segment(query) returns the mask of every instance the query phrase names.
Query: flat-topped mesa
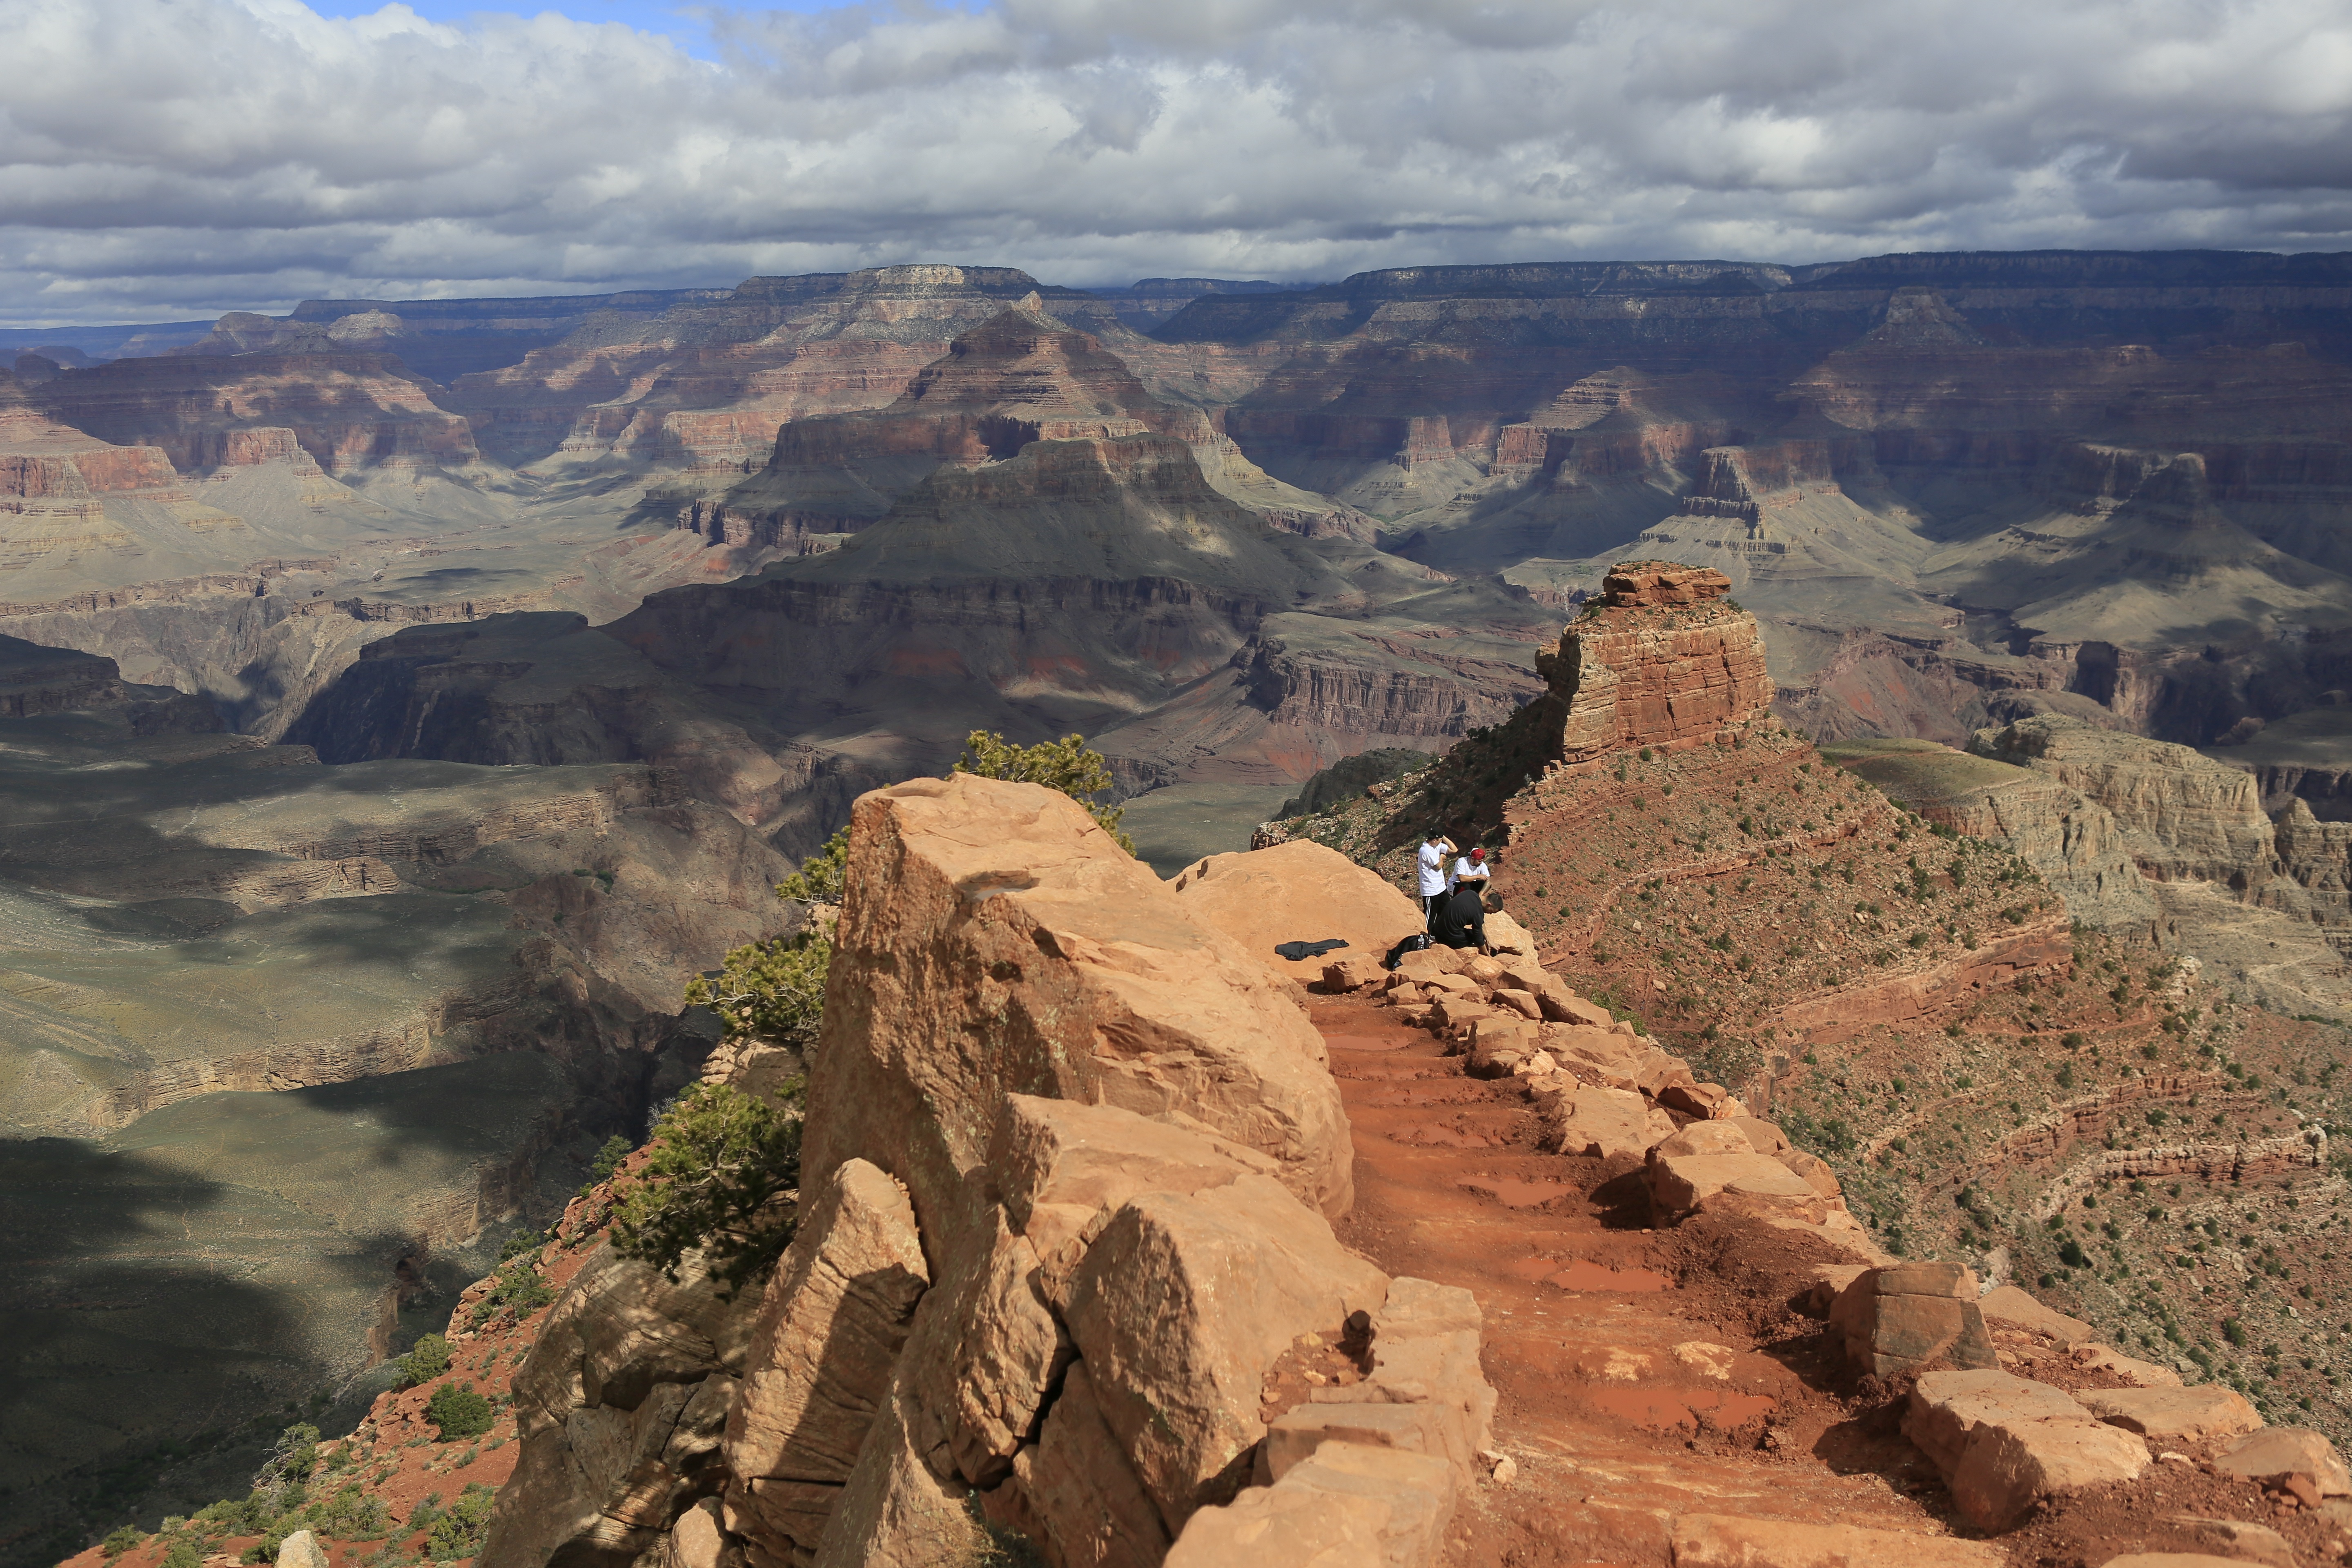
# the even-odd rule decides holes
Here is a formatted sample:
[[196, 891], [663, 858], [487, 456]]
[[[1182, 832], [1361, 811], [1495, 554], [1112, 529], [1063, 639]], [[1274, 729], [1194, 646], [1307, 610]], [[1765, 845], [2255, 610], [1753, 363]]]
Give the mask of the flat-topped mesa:
[[1726, 598], [1730, 581], [1720, 572], [1664, 562], [1623, 562], [1605, 575], [1601, 600], [1564, 631], [1557, 652], [1538, 654], [1538, 669], [1566, 710], [1559, 761], [1570, 768], [1590, 767], [1612, 752], [1639, 745], [1675, 751], [1718, 739], [1731, 728], [1768, 716], [1773, 694], [1757, 619]]

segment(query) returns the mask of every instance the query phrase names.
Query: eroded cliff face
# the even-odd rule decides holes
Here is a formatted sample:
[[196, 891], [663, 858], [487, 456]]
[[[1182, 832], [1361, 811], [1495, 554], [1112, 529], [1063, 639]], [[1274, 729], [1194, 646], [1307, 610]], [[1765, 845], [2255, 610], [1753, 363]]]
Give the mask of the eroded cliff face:
[[428, 384], [389, 355], [351, 353], [148, 358], [116, 361], [48, 383], [39, 389], [40, 406], [58, 421], [98, 437], [157, 447], [181, 469], [202, 468], [233, 431], [259, 426], [287, 427], [320, 467], [332, 474], [375, 468], [464, 468], [480, 458], [467, 420], [437, 405]]
[[1198, 407], [1159, 400], [1098, 340], [1047, 314], [1042, 297], [1033, 294], [955, 339], [942, 356], [923, 367], [888, 406], [867, 413], [801, 417], [782, 424], [764, 469], [704, 507], [689, 505], [686, 521], [721, 528], [735, 523], [779, 542], [854, 531], [887, 516], [893, 503], [944, 463], [967, 466], [1013, 457], [1032, 442], [1157, 435], [1185, 443], [1212, 488], [1297, 532], [1370, 533], [1370, 527], [1323, 498], [1280, 484], [1254, 467]]
[[793, 419], [887, 405], [960, 335], [1033, 293], [1047, 312], [1089, 330], [1129, 336], [1106, 303], [1083, 291], [1045, 285], [1013, 268], [917, 264], [848, 273], [751, 279], [724, 295], [682, 301], [655, 320], [593, 320], [560, 343], [532, 352], [519, 364], [463, 378], [453, 388], [453, 404], [479, 417], [494, 451], [517, 463], [554, 458], [558, 466], [616, 455], [737, 476], [768, 457], [779, 426]]

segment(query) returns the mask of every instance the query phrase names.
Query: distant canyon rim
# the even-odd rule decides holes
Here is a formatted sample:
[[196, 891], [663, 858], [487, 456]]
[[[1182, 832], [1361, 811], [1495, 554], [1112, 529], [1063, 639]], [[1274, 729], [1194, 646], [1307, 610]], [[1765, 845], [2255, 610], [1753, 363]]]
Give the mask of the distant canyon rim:
[[[369, 1369], [442, 1314], [511, 1231], [553, 1218], [604, 1138], [628, 1136], [703, 1068], [716, 1030], [680, 1001], [688, 979], [800, 918], [769, 890], [871, 791], [949, 768], [975, 728], [1029, 742], [1076, 731], [1108, 757], [1146, 857], [1163, 876], [1227, 849], [1347, 758], [1470, 755], [1559, 687], [1541, 666], [1621, 560], [1714, 569], [1757, 627], [1774, 714], [1925, 819], [2023, 855], [2089, 926], [2200, 961], [2208, 982], [2284, 1015], [2352, 1019], [2352, 255], [2055, 251], [1893, 255], [1837, 263], [1605, 262], [1398, 268], [1306, 289], [1202, 279], [1077, 290], [1002, 268], [922, 265], [573, 299], [309, 301], [284, 318], [234, 311], [202, 333], [6, 332], [0, 372], [0, 1123], [11, 1256], [0, 1308], [25, 1355], [0, 1445], [0, 1553], [38, 1563], [94, 1497], [203, 1500], [252, 1468], [257, 1415], [363, 1405]], [[1463, 783], [1463, 826], [1504, 840], [1519, 759]], [[147, 1372], [139, 1410], [116, 1393], [124, 1367]]]

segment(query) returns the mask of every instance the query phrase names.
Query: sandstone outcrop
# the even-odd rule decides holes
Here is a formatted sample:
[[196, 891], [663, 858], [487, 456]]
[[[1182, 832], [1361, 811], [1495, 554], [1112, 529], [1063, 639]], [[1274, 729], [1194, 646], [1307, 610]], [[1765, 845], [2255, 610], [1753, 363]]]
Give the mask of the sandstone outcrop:
[[[1396, 1563], [1429, 1563], [1458, 1494], [1478, 1473], [1495, 1398], [1478, 1366], [1480, 1311], [1467, 1291], [1387, 1276], [1338, 1245], [1326, 1217], [1349, 1204], [1349, 1146], [1320, 1041], [1283, 980], [1116, 847], [1085, 810], [1052, 790], [958, 775], [880, 791], [859, 801], [805, 1127], [802, 1227], [761, 1295], [725, 1310], [680, 1302], [699, 1336], [601, 1332], [612, 1268], [566, 1292], [546, 1345], [525, 1368], [537, 1405], [512, 1512], [503, 1501], [488, 1562], [540, 1565], [551, 1552], [669, 1551], [657, 1533], [710, 1530], [698, 1499], [719, 1496], [719, 1525], [751, 1567], [948, 1562], [977, 1547], [974, 1510], [1027, 1535], [1057, 1563], [1204, 1561], [1264, 1515], [1326, 1533], [1345, 1515]], [[658, 1341], [678, 1410], [660, 1443], [635, 1436], [624, 1479], [607, 1484], [566, 1456], [583, 1422], [635, 1411]], [[1303, 1346], [1352, 1357], [1308, 1405], [1269, 1405], [1267, 1375]]]
[[338, 350], [332, 352], [118, 360], [44, 385], [37, 395], [42, 409], [58, 421], [100, 438], [157, 448], [179, 469], [194, 468], [235, 431], [257, 427], [289, 427], [320, 467], [331, 474], [373, 468], [463, 468], [480, 458], [468, 420], [438, 405], [426, 384], [390, 355]]
[[[2285, 1011], [2307, 1010], [2314, 995], [2333, 999], [2340, 989], [2319, 950], [2352, 922], [2352, 826], [2317, 820], [2305, 802], [2294, 798], [2266, 816], [2257, 775], [2191, 749], [2097, 727], [2061, 715], [2041, 715], [1976, 733], [1970, 752], [2021, 767], [2071, 791], [2112, 817], [2121, 842], [2183, 949]], [[2263, 930], [2267, 944], [2240, 937], [2216, 901], [2278, 912]], [[2292, 973], [2278, 950], [2283, 942], [2302, 942], [2312, 950]]]
[[499, 1492], [480, 1568], [537, 1568], [551, 1561], [621, 1564], [655, 1547], [688, 1505], [724, 1484], [721, 1441], [751, 1346], [753, 1300], [724, 1301], [709, 1275], [690, 1267], [675, 1285], [644, 1264], [619, 1259], [604, 1246], [580, 1270], [552, 1310], [514, 1381], [521, 1454], [512, 1479]]
[[2125, 834], [2143, 873], [2156, 879], [2219, 882], [2251, 895], [2271, 873], [2273, 837], [2252, 775], [2187, 749], [2050, 714], [1980, 732], [1970, 743], [1971, 752], [2048, 775], [2107, 808]]
[[803, 417], [887, 406], [958, 337], [1034, 294], [1044, 311], [1089, 331], [1128, 338], [1110, 306], [1084, 291], [1042, 283], [1013, 268], [923, 264], [837, 273], [748, 279], [732, 289], [695, 291], [653, 314], [594, 315], [559, 342], [533, 349], [520, 363], [464, 376], [452, 386], [451, 401], [485, 426], [485, 441], [513, 460], [653, 459], [730, 483], [770, 454], [780, 425]]
[[1377, 874], [1318, 843], [1296, 841], [1272, 848], [1208, 857], [1176, 875], [1171, 883], [1193, 918], [1206, 921], [1233, 938], [1274, 972], [1303, 984], [1322, 974], [1334, 959], [1325, 954], [1289, 960], [1275, 951], [1282, 943], [1338, 939], [1345, 942], [1347, 959], [1376, 964], [1400, 939], [1425, 928], [1425, 919], [1410, 900]]
[[[782, 425], [764, 468], [711, 503], [730, 518], [744, 520], [767, 543], [856, 531], [882, 519], [895, 501], [942, 464], [972, 464], [1012, 458], [1032, 442], [1155, 434], [1186, 444], [1213, 488], [1260, 513], [1270, 510], [1302, 533], [1336, 509], [1318, 497], [1281, 485], [1255, 468], [1196, 406], [1158, 400], [1097, 339], [1047, 314], [1041, 296], [1031, 296], [960, 335], [910, 379], [898, 397], [881, 409], [793, 419]], [[1370, 525], [1335, 531], [1371, 543]]]
[[1749, 721], [1769, 710], [1773, 696], [1755, 616], [1723, 601], [1730, 582], [1720, 573], [1666, 563], [1624, 562], [1605, 576], [1600, 607], [1570, 625], [1555, 653], [1539, 655], [1537, 668], [1565, 710], [1559, 757], [1570, 768], [1585, 766], [1632, 743], [1673, 750], [1714, 741], [1730, 724]]
[[2026, 859], [2065, 900], [2070, 916], [2108, 928], [2144, 927], [2157, 919], [2159, 906], [2134, 853], [2133, 840], [2106, 805], [2052, 774], [2019, 763], [2015, 758], [1995, 759], [1922, 741], [1848, 742], [1833, 749], [1841, 763], [1933, 822], [1963, 834], [2006, 844]]
[[[1213, 927], [1187, 917], [1180, 901], [1066, 797], [1045, 789], [958, 776], [900, 785], [864, 797], [853, 820], [852, 883], [828, 985], [827, 1024], [855, 1047], [821, 1054], [814, 1074], [809, 1167], [816, 1177], [853, 1154], [885, 1163], [908, 1184], [928, 1229], [969, 1202], [963, 1174], [982, 1165], [994, 1120], [984, 1111], [1011, 1093], [1039, 1093], [1154, 1114], [1178, 1110], [1279, 1161], [1286, 1183], [1309, 1205], [1339, 1213], [1349, 1204], [1349, 1145], [1319, 1039], [1257, 961]], [[980, 1106], [986, 1120], [961, 1124], [924, 1113], [924, 1103]], [[918, 964], [897, 956], [942, 937], [955, 944]], [[1223, 984], [1199, 985], [1203, 970], [1219, 972]]]

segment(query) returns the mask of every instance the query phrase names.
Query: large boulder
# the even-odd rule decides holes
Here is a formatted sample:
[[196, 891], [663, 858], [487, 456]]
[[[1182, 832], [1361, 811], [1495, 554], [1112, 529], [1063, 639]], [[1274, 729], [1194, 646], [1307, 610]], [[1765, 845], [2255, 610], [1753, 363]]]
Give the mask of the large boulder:
[[1249, 1175], [1200, 1194], [1147, 1193], [1129, 1200], [1105, 1225], [1072, 1279], [1064, 1315], [1108, 1427], [1116, 1433], [1172, 1536], [1198, 1507], [1229, 1500], [1247, 1480], [1252, 1450], [1265, 1434], [1260, 1401], [1265, 1375], [1286, 1349], [1307, 1333], [1338, 1334], [1351, 1312], [1379, 1309], [1389, 1292], [1386, 1277], [1340, 1247], [1325, 1222], [1267, 1177]]
[[1998, 1370], [1937, 1371], [1922, 1374], [1915, 1384], [1906, 1411], [1902, 1432], [1948, 1476], [1956, 1469], [1971, 1436], [1980, 1426], [2046, 1420], [2081, 1420], [2086, 1418], [2084, 1407], [2064, 1391]]
[[1660, 1224], [1668, 1224], [1700, 1210], [1783, 1214], [1818, 1223], [1826, 1216], [1825, 1202], [1810, 1183], [1780, 1161], [1755, 1152], [1739, 1131], [1727, 1122], [1719, 1124], [1738, 1142], [1738, 1151], [1670, 1155], [1661, 1151], [1649, 1162], [1647, 1180], [1653, 1212]]
[[1404, 937], [1425, 929], [1426, 918], [1413, 900], [1376, 873], [1312, 840], [1298, 839], [1271, 847], [1214, 855], [1192, 863], [1170, 880], [1189, 915], [1223, 931], [1271, 972], [1302, 984], [1318, 978], [1339, 953], [1289, 961], [1274, 951], [1281, 943], [1341, 939], [1348, 942], [1345, 956], [1378, 960]]
[[2070, 1495], [2089, 1487], [2136, 1480], [2152, 1461], [2143, 1438], [2084, 1417], [1982, 1425], [1976, 1429], [1948, 1482], [1955, 1505], [1970, 1522], [1990, 1530], [2007, 1529], [2035, 1503], [2048, 1497]]
[[866, 1157], [905, 1181], [923, 1232], [985, 1237], [984, 1196], [972, 1178], [984, 1163], [999, 1105], [1012, 1093], [1117, 1106], [1146, 1115], [1177, 1109], [1277, 1161], [1290, 1190], [1328, 1215], [1345, 1212], [1350, 1194], [1349, 1130], [1320, 1037], [1265, 963], [1127, 853], [1070, 797], [1040, 786], [959, 775], [912, 781], [862, 796], [853, 809], [845, 900], [828, 977], [824, 1025], [811, 1076], [805, 1173], [819, 1184], [845, 1159]]
[[1998, 1359], [1978, 1306], [1974, 1272], [1956, 1263], [1898, 1264], [1865, 1270], [1840, 1292], [1831, 1307], [1830, 1324], [1842, 1334], [1846, 1353], [1863, 1371], [1885, 1377], [1941, 1363], [1958, 1370], [1998, 1368]]
[[2352, 1496], [2352, 1474], [2330, 1440], [2321, 1434], [2305, 1428], [2280, 1427], [2259, 1431], [2240, 1438], [2221, 1451], [2213, 1460], [2217, 1471], [2274, 1485], [2294, 1475], [2308, 1476], [2322, 1497]]
[[905, 1191], [877, 1166], [854, 1159], [838, 1166], [817, 1196], [763, 1294], [740, 1393], [729, 1419], [724, 1453], [734, 1479], [730, 1501], [741, 1517], [803, 1551], [814, 1551], [839, 1488], [846, 1482], [887, 1389], [916, 1306], [929, 1285], [929, 1270]]
[[1580, 1085], [1558, 1075], [1535, 1089], [1541, 1146], [1567, 1154], [1591, 1157], [1641, 1159], [1650, 1147], [1673, 1134], [1672, 1120], [1652, 1108], [1639, 1093], [1629, 1090]]
[[2142, 1438], [2102, 1423], [2064, 1391], [1992, 1369], [1931, 1371], [1917, 1377], [1902, 1428], [1945, 1476], [1959, 1512], [1982, 1529], [2005, 1529], [2038, 1500], [2091, 1486], [2137, 1479], [2151, 1461]]
[[2200, 1443], [2254, 1431], [2263, 1426], [2263, 1417], [2244, 1396], [2221, 1384], [2205, 1384], [2193, 1387], [2151, 1387], [2082, 1391], [2075, 1396], [2083, 1407], [2107, 1423], [2153, 1440], [2174, 1444]]

